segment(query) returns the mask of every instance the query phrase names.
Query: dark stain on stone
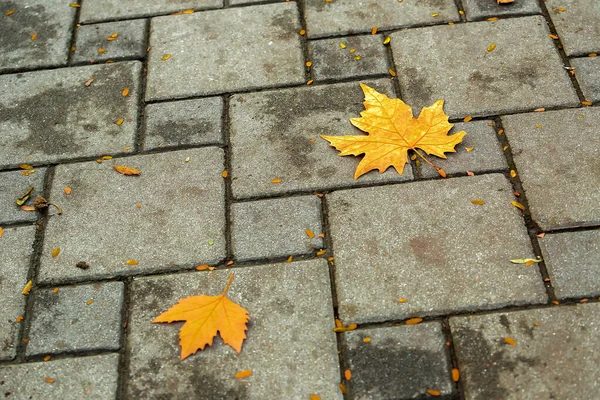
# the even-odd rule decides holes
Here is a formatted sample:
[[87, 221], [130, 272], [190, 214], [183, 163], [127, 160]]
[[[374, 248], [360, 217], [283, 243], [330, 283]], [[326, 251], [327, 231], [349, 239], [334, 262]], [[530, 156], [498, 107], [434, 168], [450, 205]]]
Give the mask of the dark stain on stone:
[[292, 315], [295, 311], [295, 307], [293, 303], [288, 299], [282, 298], [278, 298], [280, 299], [275, 299], [270, 302], [269, 307], [272, 307], [275, 313], [283, 315]]
[[518, 325], [519, 329], [523, 331], [529, 338], [533, 340], [535, 338], [534, 335], [535, 331], [533, 326], [528, 323], [525, 319], [520, 319]]
[[263, 67], [266, 73], [271, 74], [275, 72], [275, 69], [276, 65], [272, 63], [263, 63]]
[[285, 40], [289, 39], [296, 35], [297, 26], [295, 13], [291, 10], [284, 10], [281, 14], [277, 16], [272, 20], [270, 25], [276, 28], [280, 28], [283, 32], [279, 35], [280, 39]]
[[439, 238], [431, 237], [423, 237], [417, 236], [410, 239], [410, 249], [416, 258], [424, 261], [429, 264], [436, 265], [445, 265], [447, 262], [445, 255], [445, 250], [443, 244]]
[[495, 85], [497, 78], [493, 76], [484, 74], [480, 71], [475, 71], [469, 75], [468, 81], [479, 90], [486, 93], [493, 92], [491, 93], [503, 94], [502, 90]]
[[506, 315], [501, 315], [499, 320], [501, 325], [505, 327], [505, 328], [508, 333], [512, 333], [510, 323]]
[[423, 106], [427, 106], [434, 102], [431, 99], [431, 94], [434, 92], [432, 87], [416, 68], [408, 67], [402, 73], [402, 77], [401, 82], [406, 82], [402, 88], [405, 93], [407, 93], [406, 98], [410, 98], [412, 103], [413, 111], [418, 110]]
[[188, 144], [196, 144], [198, 136], [210, 135], [218, 129], [213, 122], [207, 119], [200, 119], [184, 122], [169, 121], [153, 125], [149, 130], [148, 135], [154, 138], [152, 140], [158, 143], [162, 142], [164, 146], [172, 146]]
[[[171, 301], [174, 293], [172, 288], [164, 281], [149, 280], [140, 285], [133, 292], [132, 301], [135, 305], [137, 303], [144, 304], [148, 303], [149, 298], [151, 295], [154, 299], [153, 303], [157, 303], [157, 300], [162, 303]], [[155, 307], [150, 306], [153, 310]], [[158, 307], [158, 304], [154, 305]]]

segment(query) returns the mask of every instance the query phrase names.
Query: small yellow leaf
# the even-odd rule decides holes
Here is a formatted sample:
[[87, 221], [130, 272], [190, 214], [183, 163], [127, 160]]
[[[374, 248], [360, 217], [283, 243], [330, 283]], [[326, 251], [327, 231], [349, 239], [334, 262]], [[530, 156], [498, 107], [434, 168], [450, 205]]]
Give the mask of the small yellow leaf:
[[488, 18], [487, 21], [497, 21], [498, 19], [498, 17], [490, 17], [492, 18]]
[[278, 179], [275, 179], [271, 180], [271, 183], [273, 183], [277, 184], [282, 182], [282, 179], [276, 178]]
[[124, 120], [124, 118], [122, 118], [118, 119], [115, 123], [115, 124], [120, 126], [121, 125], [123, 124]]
[[359, 61], [361, 58], [362, 57], [358, 55], [354, 57], [353, 60], [355, 61]]
[[475, 200], [471, 200], [471, 203], [475, 205], [484, 205], [485, 203], [485, 201], [484, 200], [480, 200], [474, 199]]
[[34, 167], [28, 164], [20, 164], [19, 167], [24, 170], [32, 170], [33, 168]]
[[544, 112], [545, 110], [545, 108], [541, 107], [542, 108], [537, 108], [532, 111], [536, 112]]
[[10, 10], [6, 12], [5, 15], [5, 16], [9, 16], [15, 13], [17, 11], [15, 10]]
[[497, 44], [493, 43], [489, 45], [487, 49], [488, 53], [489, 52], [493, 51], [496, 47], [496, 45]]
[[439, 13], [434, 13], [430, 15], [432, 15], [432, 17], [438, 17], [439, 15]]
[[36, 210], [34, 206], [27, 205], [23, 205], [19, 208], [21, 208], [21, 210], [26, 211], [34, 211]]
[[398, 301], [400, 303], [406, 303], [407, 301], [407, 299], [405, 298], [399, 298]]
[[133, 259], [128, 259], [126, 262], [127, 265], [137, 265], [140, 263], [137, 260]]
[[228, 171], [226, 170], [224, 170], [221, 175], [223, 178], [227, 178], [228, 176]]
[[338, 327], [337, 325], [333, 330], [334, 332], [339, 333], [348, 331], [352, 331], [358, 328], [356, 323], [351, 323], [350, 325]]
[[96, 78], [92, 77], [91, 78], [87, 80], [84, 84], [85, 87], [89, 87], [94, 81], [95, 79]]
[[70, 195], [72, 191], [70, 187], [64, 187], [63, 189], [66, 195]]
[[74, 8], [78, 8], [82, 6], [81, 5], [76, 3], [70, 3], [69, 6]]
[[55, 381], [55, 380], [49, 377], [46, 377], [45, 380], [47, 383], [54, 383]]
[[0, 227], [0, 239], [2, 237], [3, 233], [3, 229], [4, 228]]
[[511, 178], [515, 178], [517, 175], [516, 171], [514, 170], [510, 170], [510, 174]]
[[122, 95], [124, 97], [125, 97], [129, 95], [129, 88], [125, 88], [124, 90], [123, 88]]
[[341, 394], [346, 394], [347, 392], [347, 390], [344, 384], [342, 383], [340, 383], [339, 385], [340, 391], [343, 393]]
[[565, 12], [566, 10], [566, 8], [564, 7], [557, 7], [555, 10], [558, 12]]
[[346, 44], [342, 43], [339, 43], [339, 46], [343, 49], [345, 49], [347, 47]]
[[118, 33], [116, 32], [110, 35], [112, 36], [109, 37], [113, 38], [113, 39], [118, 37]]
[[452, 378], [454, 382], [458, 382], [460, 378], [460, 373], [458, 369], [454, 368], [452, 370]]
[[139, 169], [120, 165], [114, 164], [114, 169], [121, 174], [130, 176], [133, 175], [140, 175], [141, 171]]
[[550, 36], [551, 38], [557, 40], [555, 39], [559, 39], [559, 38], [558, 36], [553, 34], [549, 34], [549, 38]]
[[384, 45], [386, 45], [390, 43], [391, 42], [391, 38], [390, 36], [386, 36], [383, 42]]
[[474, 150], [474, 147], [465, 147], [465, 150], [466, 152], [470, 152]]
[[87, 305], [91, 305], [94, 301], [95, 300], [91, 299], [87, 301], [86, 304]]
[[193, 14], [194, 12], [194, 10], [192, 9], [186, 9], [188, 10], [184, 10], [183, 13], [184, 14]]
[[293, 260], [293, 256], [290, 255], [286, 261], [287, 263], [291, 263]]
[[240, 379], [248, 377], [252, 375], [253, 373], [253, 371], [251, 370], [244, 370], [237, 373], [236, 372], [235, 378]]
[[321, 400], [323, 399], [319, 396], [315, 394], [309, 394], [309, 399], [312, 400]]
[[46, 362], [50, 360], [52, 358], [50, 357], [52, 356], [48, 355], [44, 357], [43, 361], [47, 361]]
[[377, 33], [378, 28], [375, 26], [372, 28], [371, 34], [374, 35]]
[[366, 343], [367, 343], [371, 342], [371, 338], [369, 337], [365, 337], [364, 339], [363, 337], [363, 342]]
[[162, 61], [164, 61], [168, 60], [171, 56], [171, 54], [165, 54], [164, 56], [163, 54]]
[[308, 61], [305, 63], [306, 67], [310, 67], [309, 68], [311, 67], [313, 63], [310, 61]]
[[28, 176], [36, 172], [35, 168], [30, 170], [22, 170], [21, 173], [23, 176]]
[[412, 318], [406, 321], [406, 325], [413, 325], [421, 323], [424, 320], [421, 318]]
[[29, 280], [23, 289], [21, 293], [23, 295], [28, 295], [32, 287], [32, 283], [33, 284], [31, 280]]
[[307, 229], [306, 228], [305, 232], [308, 237], [312, 239], [316, 236], [315, 235], [311, 230]]
[[512, 346], [516, 346], [517, 342], [513, 339], [509, 337], [505, 337], [504, 340], [505, 343], [510, 345]]
[[591, 106], [592, 104], [592, 102], [590, 101], [581, 101], [581, 104], [587, 106]]
[[311, 79], [312, 80], [307, 81], [307, 83], [305, 84], [310, 85], [315, 81]]
[[335, 320], [335, 324], [337, 328], [339, 328], [343, 327], [343, 322], [339, 319], [336, 318]]
[[98, 53], [105, 54], [107, 54], [107, 51], [103, 48], [98, 48]]
[[426, 392], [430, 395], [436, 397], [437, 397], [441, 395], [441, 392], [437, 390], [433, 389], [428, 389]]
[[508, 260], [512, 263], [517, 264], [538, 263], [542, 261], [542, 259], [543, 258], [539, 257], [536, 259], [528, 258], [514, 259]]
[[352, 374], [350, 369], [346, 369], [344, 373], [345, 379], [349, 381], [352, 379]]
[[316, 252], [316, 256], [320, 256], [325, 254], [326, 252], [326, 250], [321, 250]]
[[54, 295], [55, 294], [59, 292], [59, 288], [54, 288], [53, 291]]
[[25, 318], [21, 315], [16, 318], [16, 322], [19, 323], [23, 321], [24, 319]]
[[38, 33], [34, 33], [33, 35], [32, 33], [31, 39], [32, 41], [36, 39], [38, 35], [36, 34]]
[[195, 268], [195, 269], [199, 271], [203, 271], [209, 269], [209, 265], [205, 264], [201, 265], [200, 265]]
[[523, 212], [525, 209], [524, 205], [523, 205], [520, 203], [515, 201], [511, 201], [511, 204], [516, 207], [522, 210]]
[[397, 76], [397, 74], [394, 70], [390, 68], [388, 71], [389, 74], [393, 77]]
[[302, 37], [303, 36], [306, 34], [306, 30], [302, 29], [299, 31], [299, 33]]
[[60, 253], [60, 248], [54, 248], [51, 254], [52, 258], [56, 258]]

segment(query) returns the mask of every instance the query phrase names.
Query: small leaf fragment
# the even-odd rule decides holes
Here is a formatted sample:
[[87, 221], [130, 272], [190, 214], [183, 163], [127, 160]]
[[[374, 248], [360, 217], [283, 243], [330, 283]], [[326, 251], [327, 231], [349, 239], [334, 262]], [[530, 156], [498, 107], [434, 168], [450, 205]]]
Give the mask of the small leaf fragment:
[[532, 263], [538, 263], [542, 261], [542, 259], [543, 258], [539, 257], [535, 259], [530, 258], [526, 258], [514, 259], [509, 260], [511, 263], [516, 264], [526, 264], [531, 262]]
[[91, 305], [94, 301], [95, 300], [91, 299], [87, 301], [86, 304], [87, 305]]
[[50, 360], [52, 358], [50, 357], [52, 356], [48, 355], [44, 357], [43, 361], [47, 361], [46, 362]]
[[399, 298], [398, 301], [400, 303], [406, 303], [407, 301], [407, 299], [405, 298]]
[[53, 258], [56, 258], [60, 253], [60, 248], [54, 248], [51, 254], [52, 259]]
[[325, 254], [326, 252], [326, 250], [322, 249], [324, 250], [320, 250], [316, 252], [316, 256], [320, 256]]
[[197, 266], [195, 269], [199, 271], [203, 271], [209, 269], [209, 265], [205, 264], [204, 264]]
[[54, 383], [55, 381], [55, 380], [49, 377], [46, 377], [45, 380], [47, 383]]
[[32, 287], [32, 283], [33, 284], [31, 280], [29, 280], [23, 289], [21, 293], [23, 295], [28, 295]]
[[139, 169], [126, 166], [125, 166], [114, 164], [114, 169], [121, 174], [131, 176], [136, 175], [136, 176], [141, 174], [141, 172]]
[[0, 227], [0, 239], [2, 237], [3, 233], [3, 229], [4, 228]]
[[463, 119], [463, 122], [468, 122], [472, 120], [472, 116], [469, 115], [467, 116]]
[[372, 28], [371, 34], [374, 35], [377, 33], [378, 28], [375, 26]]
[[388, 45], [391, 41], [391, 37], [390, 36], [386, 36], [383, 42], [384, 45]]
[[350, 369], [346, 369], [344, 373], [344, 376], [347, 381], [350, 381], [352, 378], [352, 374]]
[[510, 174], [511, 178], [515, 178], [517, 176], [517, 172], [514, 170], [510, 170]]
[[369, 343], [371, 342], [371, 338], [369, 337], [365, 337], [364, 339], [363, 337], [363, 342], [365, 343]]
[[310, 229], [306, 229], [305, 232], [307, 236], [311, 239], [312, 239], [316, 236], [315, 235]]
[[24, 170], [32, 170], [33, 168], [34, 167], [28, 164], [20, 164], [19, 167]]
[[408, 325], [413, 325], [421, 323], [424, 320], [421, 318], [416, 317], [418, 318], [413, 318], [409, 319], [405, 322], [407, 326]]
[[290, 255], [287, 259], [286, 261], [287, 263], [291, 263], [293, 260], [293, 256]]
[[55, 294], [59, 292], [59, 288], [58, 287], [53, 289], [53, 293]]
[[24, 316], [21, 315], [17, 317], [15, 321], [18, 323], [22, 322], [24, 320]]
[[32, 34], [31, 39], [33, 42], [37, 37], [38, 36], [37, 33], [33, 33], [35, 34]]
[[137, 265], [140, 263], [137, 260], [133, 259], [128, 259], [126, 262], [127, 265]]
[[122, 94], [123, 97], [127, 97], [129, 94], [129, 88], [124, 88], [121, 94]]
[[271, 180], [271, 183], [273, 183], [277, 184], [282, 182], [282, 179], [276, 178], [278, 179], [275, 179]]
[[556, 40], [559, 39], [559, 36], [555, 35], [551, 33], [550, 32], [549, 37]]
[[466, 152], [470, 152], [474, 150], [474, 147], [465, 147], [465, 150]]
[[487, 49], [488, 53], [489, 52], [493, 51], [496, 47], [496, 45], [497, 44], [493, 43], [489, 45]]
[[123, 124], [124, 120], [124, 118], [122, 118], [118, 119], [115, 123], [115, 124], [120, 126], [121, 125]]
[[75, 8], [80, 8], [81, 6], [80, 4], [74, 3], [70, 3], [69, 6]]
[[389, 75], [393, 77], [397, 76], [397, 74], [394, 70], [390, 68], [388, 71], [388, 73], [391, 74]]
[[237, 373], [236, 373], [235, 377], [236, 379], [240, 379], [248, 377], [252, 375], [253, 373], [253, 371], [251, 370], [244, 370]]
[[460, 378], [460, 373], [458, 369], [454, 368], [452, 370], [452, 378], [454, 382], [458, 382]]
[[194, 10], [192, 9], [187, 9], [183, 11], [183, 14], [193, 14], [194, 12]]
[[437, 397], [441, 395], [441, 392], [439, 390], [431, 389], [427, 389], [426, 393], [432, 396]]
[[99, 52], [97, 53], [106, 54], [107, 54], [107, 51], [103, 48], [99, 47], [97, 51]]
[[471, 203], [475, 205], [484, 205], [485, 203], [485, 201], [483, 200], [473, 199], [475, 200], [471, 200]]
[[510, 345], [512, 346], [516, 346], [517, 344], [517, 342], [513, 339], [509, 337], [505, 337], [504, 340], [505, 343]]
[[323, 399], [319, 396], [315, 394], [309, 394], [309, 399], [312, 400], [321, 400]]
[[341, 394], [346, 394], [347, 392], [346, 386], [342, 383], [340, 383], [339, 385], [340, 391], [343, 393]]
[[70, 187], [64, 187], [63, 189], [65, 194], [68, 195], [70, 195], [72, 191]]
[[221, 175], [223, 179], [224, 178], [227, 178], [228, 176], [228, 171], [226, 170], [224, 170]]
[[37, 209], [33, 206], [27, 205], [23, 205], [19, 208], [21, 208], [21, 210], [26, 211], [34, 211]]
[[524, 205], [520, 203], [515, 201], [511, 201], [511, 204], [516, 207], [522, 210], [523, 212], [525, 209]]
[[337, 325], [333, 330], [334, 332], [339, 333], [348, 331], [352, 331], [358, 328], [356, 323], [351, 323], [350, 325], [338, 327]]
[[171, 54], [165, 54], [164, 56], [163, 54], [162, 61], [164, 61], [168, 60], [171, 56]]
[[581, 104], [585, 106], [591, 106], [592, 104], [592, 102], [590, 101], [581, 101]]
[[17, 11], [15, 10], [10, 10], [6, 12], [5, 15], [5, 16], [9, 16], [15, 13]]
[[87, 80], [84, 84], [85, 87], [89, 87], [93, 82], [95, 79], [96, 78], [92, 77], [91, 78]]

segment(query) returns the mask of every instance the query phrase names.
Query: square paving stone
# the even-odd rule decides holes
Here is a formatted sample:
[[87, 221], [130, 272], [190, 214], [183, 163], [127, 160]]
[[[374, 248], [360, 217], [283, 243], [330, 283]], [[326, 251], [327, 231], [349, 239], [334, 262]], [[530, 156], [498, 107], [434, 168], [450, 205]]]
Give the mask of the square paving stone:
[[4, 224], [21, 222], [32, 222], [36, 221], [38, 216], [36, 212], [23, 211], [15, 202], [27, 192], [29, 188], [33, 187], [34, 189], [29, 198], [25, 204], [32, 205], [33, 201], [37, 195], [42, 195], [44, 187], [44, 177], [46, 172], [46, 168], [34, 168], [36, 172], [30, 175], [25, 176], [19, 171], [0, 172], [0, 224]]
[[600, 224], [600, 164], [598, 160], [600, 156], [600, 145], [597, 126], [600, 119], [600, 108], [582, 108], [578, 109], [525, 114], [501, 117], [513, 154], [514, 160], [528, 200], [532, 217], [543, 231], [580, 226], [596, 225]]
[[[444, 170], [447, 174], [471, 172], [480, 173], [488, 171], [496, 171], [509, 169], [495, 130], [491, 121], [474, 121], [466, 123], [457, 123], [450, 132], [451, 134], [465, 130], [467, 133], [462, 142], [455, 147], [456, 153], [446, 153], [447, 159], [431, 157], [431, 161]], [[440, 176], [437, 171], [426, 164], [422, 162], [419, 168], [422, 176], [428, 178], [436, 178]], [[468, 152], [467, 149], [473, 149]]]
[[597, 0], [544, 0], [550, 16], [560, 38], [567, 56], [581, 55], [591, 53], [597, 53], [600, 49], [600, 5]]
[[33, 317], [28, 337], [27, 355], [47, 354], [78, 351], [101, 350], [118, 350], [120, 346], [121, 314], [124, 298], [124, 284], [120, 282], [109, 282], [90, 285], [82, 285], [71, 287], [61, 287], [57, 293], [50, 289], [36, 290], [34, 296]]
[[[335, 335], [333, 331], [333, 310], [328, 269], [326, 260], [310, 260], [299, 262], [265, 265], [235, 269], [235, 278], [227, 294], [230, 299], [249, 311], [250, 320], [240, 355], [216, 337], [212, 345], [181, 361], [178, 332], [182, 324], [151, 324], [154, 318], [174, 305], [181, 298], [198, 294], [217, 295], [223, 291], [230, 271], [220, 271], [171, 275], [135, 279], [133, 283], [128, 351], [131, 356], [126, 398], [157, 398], [222, 400], [237, 399], [308, 399], [309, 394], [316, 394], [325, 399], [343, 399], [338, 385], [340, 376]], [[253, 370], [252, 376], [245, 379], [234, 379], [235, 374], [243, 370]]]
[[13, 359], [16, 355], [17, 337], [21, 324], [16, 322], [17, 317], [24, 315], [25, 307], [25, 296], [21, 295], [21, 291], [27, 282], [27, 278], [33, 250], [35, 231], [34, 227], [23, 227], [19, 228], [4, 228], [0, 243], [0, 280], [0, 300], [3, 304], [0, 308], [0, 340], [2, 344], [0, 348], [0, 360]]
[[[384, 37], [380, 35], [363, 35], [332, 39], [317, 40], [309, 42], [310, 59], [313, 63], [312, 67], [315, 79], [321, 81], [379, 74], [387, 74], [389, 69], [385, 47], [383, 43]], [[359, 56], [359, 60], [354, 59]]]
[[[122, 153], [124, 147], [133, 145], [137, 128], [139, 76], [141, 72], [141, 62], [131, 62], [50, 70], [0, 76], [0, 148], [4, 149], [0, 168], [17, 165], [28, 159], [28, 163], [52, 162], [77, 158]], [[126, 87], [131, 90], [126, 98], [121, 94]], [[94, 81], [87, 87], [83, 84], [93, 77]], [[115, 124], [121, 117], [125, 121], [120, 125]]]
[[145, 113], [145, 121], [146, 135], [143, 149], [150, 150], [165, 147], [188, 145], [223, 144], [222, 126], [223, 100], [218, 97], [152, 104], [146, 106]]
[[592, 57], [590, 58], [578, 58], [570, 60], [571, 64], [575, 69], [575, 75], [581, 87], [583, 93], [586, 100], [594, 102], [600, 102], [600, 58], [596, 57]]
[[[352, 373], [352, 379], [348, 384], [351, 394], [349, 398], [357, 400], [420, 399], [427, 397], [426, 391], [429, 389], [438, 390], [442, 396], [450, 396], [453, 391], [450, 361], [445, 337], [442, 331], [440, 323], [434, 322], [419, 325], [364, 329], [345, 333], [349, 369]], [[363, 341], [367, 338], [371, 339], [367, 344]]]
[[[124, 176], [114, 171], [112, 162], [97, 163], [93, 162], [57, 166], [50, 198], [60, 203], [64, 211], [62, 215], [53, 215], [48, 222], [38, 280], [45, 282], [53, 282], [68, 278], [90, 279], [159, 271], [192, 266], [205, 263], [217, 263], [225, 258], [225, 235], [224, 183], [221, 176], [224, 166], [223, 151], [214, 147], [132, 157], [114, 161], [119, 164], [141, 169], [141, 176]], [[61, 248], [61, 254], [55, 258], [50, 257], [54, 248]], [[75, 266], [83, 260], [90, 267], [84, 270]], [[68, 197], [62, 190], [66, 187], [72, 188]], [[139, 264], [127, 264], [127, 260], [136, 260]]]
[[[451, 118], [462, 118], [468, 115], [477, 116], [494, 115], [544, 107], [578, 105], [579, 101], [566, 71], [549, 34], [545, 20], [539, 16], [527, 17], [465, 24], [447, 25], [406, 30], [392, 34], [391, 44], [394, 55], [403, 100], [416, 109], [430, 105], [440, 99], [445, 99], [445, 109]], [[492, 43], [496, 45], [495, 49], [488, 51]]]
[[[76, 41], [76, 49], [73, 60], [77, 63], [104, 62], [108, 60], [137, 59], [142, 59], [146, 53], [146, 20], [131, 20], [126, 21], [92, 25], [84, 25], [77, 28]], [[99, 52], [101, 48], [106, 52]], [[119, 35], [113, 38], [114, 33]]]
[[150, 40], [151, 50], [148, 60], [148, 82], [146, 100], [178, 98], [249, 90], [259, 88], [304, 83], [304, 58], [298, 32], [300, 28], [296, 3], [289, 2], [245, 7], [238, 7], [186, 15], [161, 17], [152, 19]]
[[[529, 238], [520, 211], [509, 203], [513, 200], [512, 187], [503, 175], [496, 174], [339, 191], [328, 196], [329, 217], [336, 267], [336, 283], [340, 319], [359, 323], [402, 319], [415, 316], [440, 315], [456, 312], [490, 309], [519, 304], [545, 303], [547, 298], [538, 269], [509, 263], [510, 258], [534, 258]], [[470, 202], [474, 199], [485, 200], [485, 205], [475, 205]], [[399, 303], [398, 298], [408, 299], [405, 303]]]
[[[277, 194], [293, 191], [305, 191], [347, 186], [365, 183], [400, 181], [414, 178], [409, 164], [405, 167], [403, 175], [399, 176], [393, 168], [381, 175], [376, 171], [372, 171], [356, 180], [352, 178], [361, 157], [339, 157], [337, 151], [319, 135], [359, 135], [364, 133], [351, 125], [349, 118], [359, 116], [363, 108], [364, 95], [358, 82], [330, 85], [313, 86], [233, 96], [230, 103], [232, 163], [232, 188], [235, 198]], [[365, 82], [370, 86], [393, 97], [393, 87], [390, 80], [381, 80]], [[271, 183], [275, 179], [282, 179], [281, 183]]]
[[[69, 6], [69, 2], [61, 0], [1, 0], [0, 5], [0, 72], [13, 70], [63, 66], [67, 64], [72, 28], [75, 16], [75, 8]], [[32, 40], [34, 34], [38, 35]], [[15, 12], [7, 15], [11, 11]]]
[[[95, 356], [54, 360], [47, 362], [41, 362], [7, 365], [0, 367], [0, 377], [3, 383], [0, 387], [6, 398], [27, 399], [62, 399], [67, 400], [90, 399], [104, 400], [117, 397], [119, 354], [111, 354]], [[46, 377], [55, 380], [51, 384], [46, 382]]]
[[498, 4], [497, 0], [465, 0], [463, 3], [467, 20], [471, 21], [485, 19], [490, 17], [513, 16], [537, 14], [541, 14], [542, 12], [537, 0], [518, 0], [511, 3]]
[[331, 35], [342, 35], [355, 33], [370, 32], [375, 25], [380, 30], [387, 30], [418, 25], [430, 25], [460, 20], [454, 1], [450, 0], [435, 0], [398, 2], [397, 0], [367, 0], [363, 1], [349, 0], [336, 0], [328, 3], [323, 0], [305, 0], [305, 14], [307, 25], [307, 36], [312, 37], [321, 37]]
[[[465, 398], [469, 400], [508, 399], [589, 399], [591, 393], [597, 393], [600, 376], [597, 366], [600, 361], [600, 304], [589, 304], [510, 312], [479, 316], [454, 317], [450, 319], [462, 385], [465, 391]], [[503, 340], [508, 337], [517, 342], [512, 347]]]
[[596, 230], [576, 232], [568, 232], [553, 234], [548, 234], [543, 238], [539, 240], [547, 269], [552, 279], [552, 283], [557, 296], [562, 299], [568, 298], [591, 297], [600, 297], [600, 270], [598, 266], [600, 262], [600, 230]]
[[160, 15], [192, 9], [197, 10], [220, 8], [223, 6], [223, 0], [144, 0], [128, 1], [124, 2], [119, 0], [82, 0], [82, 5], [80, 18], [80, 22], [85, 23], [112, 20], [123, 18], [136, 18], [154, 15]]
[[[322, 248], [323, 240], [316, 235], [322, 232], [321, 219], [321, 201], [315, 196], [300, 196], [302, 197], [282, 198], [232, 204], [232, 241], [234, 256], [238, 260], [306, 254]], [[315, 236], [311, 239], [306, 232], [308, 228]]]

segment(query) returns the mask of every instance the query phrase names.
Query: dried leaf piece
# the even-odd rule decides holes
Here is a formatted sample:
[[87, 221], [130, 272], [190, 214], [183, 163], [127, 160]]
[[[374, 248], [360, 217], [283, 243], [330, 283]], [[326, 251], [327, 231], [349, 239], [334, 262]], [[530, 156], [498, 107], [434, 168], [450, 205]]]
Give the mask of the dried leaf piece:
[[82, 6], [81, 5], [76, 3], [70, 3], [69, 6], [74, 8], [78, 8]]
[[21, 315], [17, 317], [15, 321], [18, 323], [22, 322], [24, 320], [24, 316]]
[[470, 171], [466, 171], [467, 175], [470, 176], [474, 176], [475, 174], [474, 172]]
[[321, 250], [316, 252], [316, 256], [320, 256], [325, 254], [326, 252], [326, 250]]
[[36, 172], [35, 168], [30, 170], [25, 170], [21, 171], [21, 174], [24, 176], [28, 176]]
[[44, 357], [43, 361], [47, 361], [46, 362], [50, 360], [52, 358], [50, 357], [52, 356], [48, 355]]
[[115, 124], [120, 126], [121, 125], [123, 124], [124, 120], [124, 118], [122, 118], [118, 119], [115, 123]]
[[349, 381], [352, 379], [352, 374], [350, 369], [346, 369], [344, 373], [345, 379]]
[[236, 373], [235, 377], [236, 379], [240, 379], [248, 377], [252, 375], [253, 373], [253, 371], [251, 370], [244, 370], [237, 373]]
[[33, 168], [34, 167], [28, 164], [20, 164], [19, 167], [24, 170], [32, 170]]
[[307, 236], [311, 239], [312, 239], [316, 236], [315, 235], [310, 229], [306, 229], [305, 232]]
[[15, 13], [17, 11], [15, 10], [10, 10], [6, 12], [5, 15], [5, 16], [9, 16]]
[[196, 270], [201, 271], [203, 271], [209, 269], [209, 265], [205, 264], [201, 265], [200, 265], [196, 267]]
[[465, 150], [466, 152], [470, 152], [474, 150], [474, 147], [465, 147]]
[[391, 37], [390, 36], [386, 36], [383, 42], [384, 45], [388, 45], [391, 41]]
[[127, 265], [137, 265], [140, 263], [137, 260], [133, 259], [128, 259], [126, 262]]
[[340, 383], [339, 385], [340, 391], [343, 393], [341, 394], [346, 394], [347, 392], [346, 386], [342, 383]]
[[103, 48], [98, 48], [98, 53], [105, 54], [107, 54], [107, 51]]
[[141, 172], [139, 169], [131, 167], [114, 164], [114, 169], [121, 174], [131, 176], [137, 176], [141, 174]]
[[549, 38], [550, 36], [551, 38], [556, 40], [559, 39], [559, 36], [553, 34], [549, 34]]
[[489, 52], [493, 51], [496, 47], [496, 45], [497, 44], [493, 43], [489, 45], [487, 49], [488, 53]]
[[49, 377], [46, 377], [45, 380], [47, 383], [54, 383], [55, 381], [55, 380]]
[[94, 301], [95, 300], [91, 299], [87, 301], [86, 304], [87, 305], [91, 305]]
[[[334, 332], [339, 333], [348, 331], [352, 331], [357, 329], [357, 325], [356, 323], [352, 323], [346, 326], [337, 326], [333, 329]], [[336, 325], [337, 325], [337, 319], [336, 321]]]
[[388, 71], [389, 74], [393, 77], [397, 76], [397, 74], [394, 70], [390, 68]]
[[510, 174], [511, 178], [515, 178], [517, 176], [517, 172], [514, 170], [510, 170]]
[[458, 369], [454, 368], [452, 370], [452, 378], [454, 382], [458, 382], [460, 378], [460, 373]]
[[467, 116], [463, 119], [463, 122], [468, 122], [472, 120], [472, 116], [469, 115]]
[[413, 325], [421, 323], [424, 320], [421, 318], [411, 318], [406, 321], [406, 325]]
[[21, 210], [26, 211], [35, 211], [36, 209], [35, 207], [27, 205], [23, 205], [19, 208], [21, 208]]
[[542, 233], [535, 235], [539, 238], [543, 238], [545, 235], [545, 233]]
[[591, 106], [592, 104], [592, 102], [590, 101], [581, 101], [581, 104], [587, 106]]
[[54, 288], [53, 291], [54, 295], [55, 294], [59, 292], [59, 288]]
[[371, 34], [374, 35], [377, 33], [378, 28], [375, 26], [372, 28]]
[[275, 179], [271, 180], [271, 183], [273, 183], [277, 184], [282, 182], [282, 179], [276, 178], [278, 179]]
[[516, 346], [517, 342], [513, 339], [509, 337], [505, 337], [504, 340], [505, 343], [510, 345], [512, 346]]
[[121, 93], [123, 97], [125, 97], [129, 95], [129, 88], [124, 88], [126, 89], [123, 89], [122, 93]]
[[221, 175], [223, 178], [227, 178], [228, 176], [228, 171], [226, 170], [224, 170]]
[[441, 395], [441, 392], [438, 390], [432, 389], [428, 389], [426, 390], [427, 394], [428, 394], [432, 396], [437, 397]]
[[511, 201], [511, 204], [516, 207], [522, 210], [523, 212], [525, 209], [524, 205], [520, 203], [515, 201]]
[[65, 194], [68, 195], [70, 195], [72, 191], [70, 187], [64, 187], [63, 189]]
[[164, 61], [168, 60], [171, 56], [171, 54], [165, 54], [164, 56], [163, 54], [162, 61]]
[[181, 356], [182, 360], [199, 350], [203, 350], [206, 345], [212, 345], [214, 337], [219, 333], [224, 343], [230, 346], [240, 354], [243, 342], [246, 337], [247, 323], [249, 318], [247, 310], [225, 297], [235, 275], [231, 274], [228, 282], [223, 292], [217, 296], [208, 296], [204, 295], [187, 297], [181, 300], [174, 306], [154, 319], [152, 323], [163, 322], [186, 321], [180, 331], [180, 344], [182, 348]]
[[293, 260], [293, 256], [290, 255], [286, 261], [287, 263], [291, 263]]
[[474, 199], [475, 200], [471, 200], [471, 203], [475, 205], [484, 205], [485, 203], [485, 201], [484, 200], [480, 200]]
[[87, 80], [84, 84], [85, 87], [89, 87], [93, 82], [95, 79], [96, 78], [92, 77], [91, 78]]
[[32, 282], [33, 281], [29, 280], [24, 287], [21, 293], [23, 295], [28, 295], [32, 287]]
[[37, 33], [33, 33], [35, 34], [32, 34], [31, 39], [33, 42], [37, 37], [38, 36]]
[[183, 13], [184, 14], [193, 14], [194, 12], [194, 10], [192, 9], [186, 9], [188, 10], [184, 10]]
[[37, 196], [33, 203], [34, 208], [39, 210], [40, 209], [48, 208], [51, 205], [57, 208], [57, 214], [60, 215], [62, 214], [62, 210], [58, 205], [47, 200], [43, 197], [41, 196]]
[[76, 266], [78, 268], [85, 270], [89, 268], [89, 264], [84, 261], [81, 261], [77, 263]]
[[53, 258], [56, 258], [60, 253], [60, 248], [54, 248], [51, 254], [52, 259]]
[[399, 298], [398, 301], [400, 303], [406, 303], [407, 301], [407, 299], [405, 298]]
[[18, 206], [22, 206], [29, 198], [34, 189], [33, 187], [30, 187], [20, 198], [15, 201], [15, 202]]
[[506, 4], [514, 2], [514, 0], [497, 0], [497, 3], [500, 4]]
[[529, 258], [514, 259], [508, 260], [512, 263], [517, 264], [526, 264], [530, 262], [533, 263], [538, 263], [542, 261], [542, 259], [543, 258], [539, 257], [535, 259]]
[[363, 337], [363, 342], [365, 343], [369, 343], [371, 342], [371, 338], [369, 337], [365, 337], [364, 339]]
[[312, 400], [321, 400], [323, 399], [319, 396], [315, 394], [309, 394], [309, 399]]

